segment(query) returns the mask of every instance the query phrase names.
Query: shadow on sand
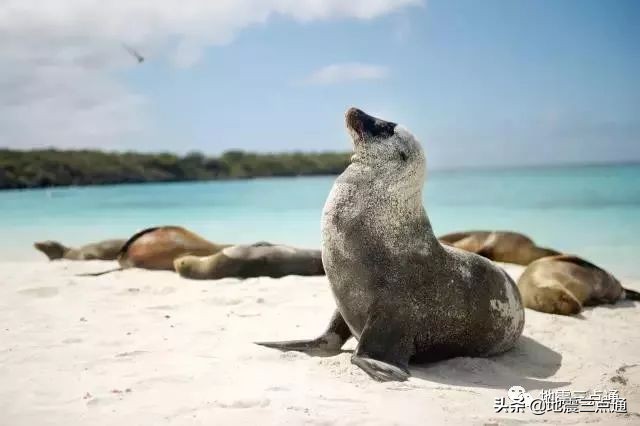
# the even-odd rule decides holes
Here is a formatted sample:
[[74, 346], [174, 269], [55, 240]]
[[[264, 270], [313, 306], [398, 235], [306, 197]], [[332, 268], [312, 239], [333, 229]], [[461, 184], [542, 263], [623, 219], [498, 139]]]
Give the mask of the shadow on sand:
[[412, 364], [410, 369], [412, 376], [433, 382], [458, 386], [466, 386], [488, 388], [507, 389], [514, 385], [522, 386], [527, 390], [556, 388], [568, 385], [572, 382], [560, 381], [540, 380], [554, 375], [561, 366], [562, 355], [531, 338], [522, 335], [515, 347], [511, 350], [498, 356], [487, 358], [477, 358], [461, 357], [426, 365]]
[[[460, 357], [438, 362], [423, 364], [410, 363], [410, 370], [411, 376], [432, 382], [457, 386], [464, 386], [501, 389], [505, 390], [515, 385], [523, 386], [526, 390], [551, 389], [569, 385], [571, 382], [560, 381], [540, 380], [554, 375], [561, 366], [562, 355], [529, 337], [521, 336], [516, 345], [513, 349], [503, 354], [488, 358], [472, 357]], [[344, 353], [353, 353], [353, 350], [340, 349], [333, 351], [320, 350], [316, 351], [305, 351], [308, 355], [316, 357], [331, 357]]]
[[634, 308], [640, 306], [640, 302], [632, 300], [627, 299], [621, 300], [614, 303], [608, 304], [585, 305], [583, 310], [602, 309], [607, 309]]

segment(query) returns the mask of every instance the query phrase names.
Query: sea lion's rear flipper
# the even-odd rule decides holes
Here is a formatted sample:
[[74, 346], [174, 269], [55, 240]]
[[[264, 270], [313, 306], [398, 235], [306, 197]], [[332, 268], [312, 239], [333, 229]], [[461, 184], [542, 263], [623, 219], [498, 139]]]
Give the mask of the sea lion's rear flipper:
[[359, 367], [375, 380], [380, 382], [395, 381], [406, 381], [409, 377], [408, 364], [411, 356], [415, 349], [413, 336], [410, 335], [411, 331], [406, 329], [406, 325], [397, 318], [393, 318], [386, 314], [398, 311], [387, 308], [373, 309], [374, 314], [369, 318], [362, 332], [356, 351], [352, 357], [351, 362]]
[[274, 342], [255, 342], [255, 344], [283, 351], [312, 352], [321, 352], [334, 353], [340, 350], [339, 348], [335, 348], [331, 343], [330, 339], [327, 339], [324, 335], [315, 339], [305, 340], [278, 341]]
[[121, 267], [117, 267], [119, 268], [116, 268], [104, 271], [92, 273], [86, 273], [78, 274], [75, 276], [99, 276], [114, 272], [121, 271], [126, 268]]
[[630, 300], [636, 301], [640, 301], [640, 292], [634, 291], [636, 290], [632, 290], [625, 288], [624, 289], [625, 295], [625, 299]]
[[274, 342], [255, 342], [256, 344], [267, 347], [285, 351], [316, 352], [329, 352], [334, 353], [340, 350], [343, 345], [352, 335], [340, 312], [336, 309], [325, 332], [318, 338], [307, 340], [298, 340]]

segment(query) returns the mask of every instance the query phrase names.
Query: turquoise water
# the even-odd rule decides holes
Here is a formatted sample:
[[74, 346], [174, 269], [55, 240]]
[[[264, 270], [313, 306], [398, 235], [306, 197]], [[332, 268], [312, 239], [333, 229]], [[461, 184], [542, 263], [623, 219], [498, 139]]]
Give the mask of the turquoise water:
[[[128, 185], [0, 192], [0, 260], [26, 260], [43, 258], [31, 245], [34, 240], [55, 239], [73, 245], [110, 237], [125, 237], [142, 228], [155, 225], [174, 224], [185, 226], [217, 242], [251, 242], [262, 240], [312, 247], [320, 245], [320, 214], [334, 177], [263, 179], [240, 181]], [[623, 277], [640, 278], [640, 177], [640, 166], [597, 167], [450, 172], [430, 172], [425, 191], [425, 204], [436, 234], [469, 229], [508, 229], [523, 232], [531, 236], [541, 245], [578, 254], [608, 268]]]

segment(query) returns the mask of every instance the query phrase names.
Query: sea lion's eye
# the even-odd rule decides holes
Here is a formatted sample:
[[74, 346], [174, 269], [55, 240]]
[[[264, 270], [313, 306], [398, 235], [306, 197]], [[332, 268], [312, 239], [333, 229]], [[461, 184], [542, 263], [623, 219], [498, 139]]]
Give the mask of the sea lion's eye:
[[401, 160], [406, 162], [407, 160], [407, 155], [403, 150], [402, 152], [401, 150], [400, 155]]

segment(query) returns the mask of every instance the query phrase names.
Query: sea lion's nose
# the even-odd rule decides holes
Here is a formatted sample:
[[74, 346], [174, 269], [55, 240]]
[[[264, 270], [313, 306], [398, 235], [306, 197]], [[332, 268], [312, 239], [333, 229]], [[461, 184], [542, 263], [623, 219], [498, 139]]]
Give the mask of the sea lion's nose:
[[368, 115], [358, 108], [352, 107], [347, 110], [345, 114], [345, 118], [347, 126], [353, 126], [360, 121], [361, 117], [365, 116], [369, 117]]
[[357, 108], [351, 107], [346, 111], [345, 117], [346, 125], [350, 128], [359, 132], [366, 132], [373, 129], [376, 119]]
[[347, 110], [345, 117], [346, 126], [356, 132], [361, 138], [372, 137], [381, 137], [383, 138], [392, 136], [397, 123], [388, 122], [369, 115], [359, 109], [352, 107]]

